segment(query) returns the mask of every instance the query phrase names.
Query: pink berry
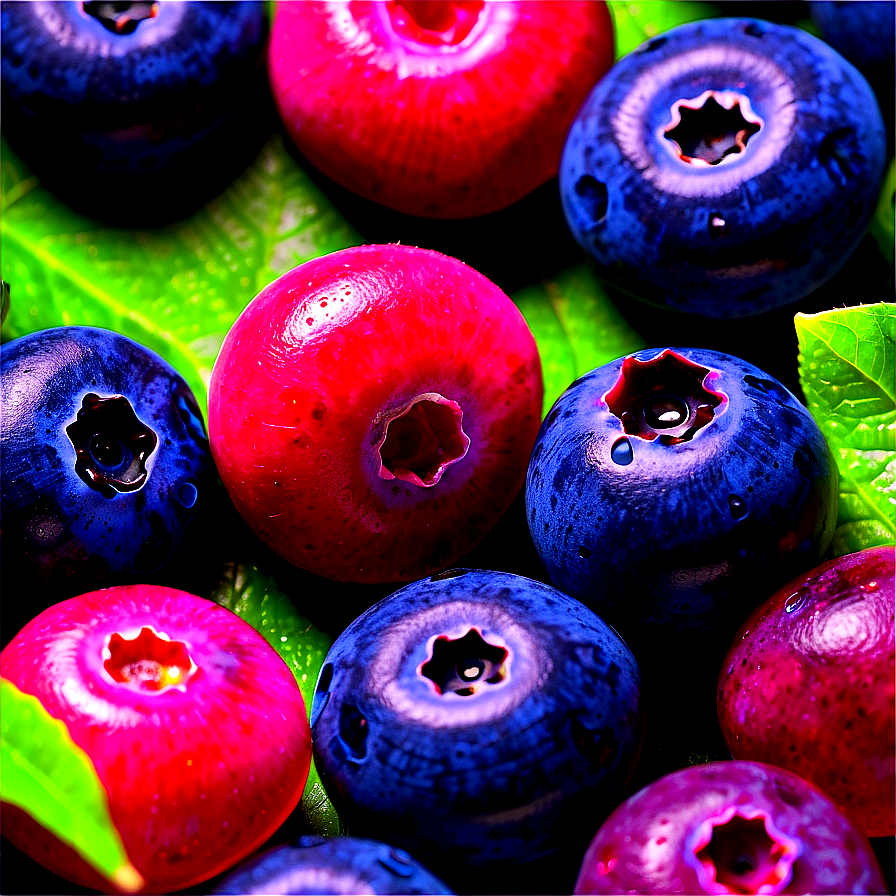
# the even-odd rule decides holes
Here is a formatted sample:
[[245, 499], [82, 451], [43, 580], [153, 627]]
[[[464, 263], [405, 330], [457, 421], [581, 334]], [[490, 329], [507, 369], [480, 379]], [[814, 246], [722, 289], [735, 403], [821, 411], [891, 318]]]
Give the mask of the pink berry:
[[585, 854], [573, 893], [578, 894], [806, 894], [886, 893], [886, 886], [872, 846], [862, 831], [814, 786], [783, 768], [749, 761], [719, 761], [680, 769], [655, 780], [617, 807], [600, 827]]
[[581, 101], [614, 61], [612, 21], [605, 2], [565, 0], [528, 0], [524, 2], [483, 2], [479, 0], [354, 0], [350, 2], [279, 2], [276, 7], [269, 48], [268, 69], [274, 97], [288, 134], [309, 161], [333, 180], [366, 198], [404, 213], [433, 218], [459, 218], [485, 214], [507, 207], [556, 175], [565, 135]]
[[398, 245], [352, 247], [305, 263], [268, 285], [248, 306], [227, 335], [211, 375], [209, 399], [210, 445], [223, 481], [238, 511], [266, 543], [294, 564], [316, 574], [341, 581], [370, 582], [410, 581], [447, 566], [474, 546], [507, 510], [522, 484], [541, 416], [542, 388], [540, 362], [533, 337], [515, 304], [493, 283], [467, 265], [437, 252]]
[[[310, 766], [310, 730], [301, 693], [289, 668], [258, 632], [234, 614], [212, 602], [172, 588], [134, 584], [96, 591], [57, 603], [29, 622], [0, 653], [1, 674], [22, 691], [37, 697], [50, 715], [65, 722], [73, 741], [89, 755], [108, 794], [111, 814], [133, 864], [146, 881], [144, 892], [165, 893], [192, 886], [230, 868], [261, 845], [277, 830], [299, 801]], [[75, 853], [20, 810], [3, 805], [3, 835], [51, 871], [81, 885], [100, 889], [108, 887]]]
[[718, 686], [717, 707], [722, 732], [733, 757], [774, 763], [798, 774], [820, 787], [872, 837], [895, 835], [894, 806], [896, 799], [896, 683], [894, 588], [894, 547], [886, 546], [868, 549], [827, 562], [783, 587], [746, 621], [727, 652]]

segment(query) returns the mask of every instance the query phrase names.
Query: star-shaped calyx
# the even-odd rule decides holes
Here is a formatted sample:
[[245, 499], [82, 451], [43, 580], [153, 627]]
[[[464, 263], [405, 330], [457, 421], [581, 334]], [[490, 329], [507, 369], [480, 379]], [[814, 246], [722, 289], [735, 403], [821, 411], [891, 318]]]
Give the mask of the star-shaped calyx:
[[633, 356], [624, 358], [619, 378], [603, 398], [609, 409], [622, 422], [625, 433], [650, 441], [658, 439], [661, 444], [671, 445], [690, 440], [703, 428], [709, 424], [727, 401], [726, 394], [707, 388], [711, 370], [689, 361], [669, 348], [654, 358], [642, 361]]
[[749, 139], [761, 129], [762, 121], [752, 110], [748, 98], [733, 91], [707, 90], [697, 98], [678, 100], [671, 108], [671, 121], [663, 130], [664, 137], [676, 144], [678, 157], [687, 163], [701, 165], [717, 165], [727, 158], [745, 151]]

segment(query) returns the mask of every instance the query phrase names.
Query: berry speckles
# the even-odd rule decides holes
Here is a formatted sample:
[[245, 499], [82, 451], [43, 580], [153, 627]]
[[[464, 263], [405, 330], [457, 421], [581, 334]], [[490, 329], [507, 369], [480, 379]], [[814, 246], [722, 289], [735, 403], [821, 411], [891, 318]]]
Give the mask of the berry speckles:
[[[195, 540], [190, 524], [212, 507], [214, 468], [197, 402], [181, 376], [154, 352], [117, 333], [99, 328], [70, 326], [40, 331], [5, 343], [3, 355], [3, 584], [10, 594], [23, 586], [31, 601], [37, 600], [34, 584], [46, 590], [45, 604], [94, 588], [157, 576], [175, 567]], [[33, 615], [44, 607], [31, 603], [16, 610], [16, 601], [4, 601], [4, 620], [15, 632], [15, 612]]]

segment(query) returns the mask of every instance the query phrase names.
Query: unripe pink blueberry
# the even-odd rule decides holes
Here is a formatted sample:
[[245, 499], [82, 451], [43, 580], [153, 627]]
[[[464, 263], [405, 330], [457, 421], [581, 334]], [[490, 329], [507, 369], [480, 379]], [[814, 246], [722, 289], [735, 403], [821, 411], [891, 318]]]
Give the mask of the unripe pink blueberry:
[[717, 694], [718, 722], [733, 757], [757, 760], [785, 767], [818, 785], [872, 837], [893, 836], [896, 831], [896, 645], [894, 595], [894, 547], [870, 548], [828, 561], [783, 587], [745, 621], [730, 647], [721, 670]]
[[[1, 674], [23, 692], [37, 697], [48, 713], [65, 724], [74, 743], [88, 754], [108, 795], [110, 812], [131, 862], [145, 880], [143, 892], [166, 893], [193, 886], [229, 868], [263, 844], [276, 831], [300, 800], [310, 765], [311, 737], [302, 695], [288, 666], [258, 632], [230, 611], [206, 599], [162, 586], [132, 585], [91, 592], [53, 605], [29, 622], [0, 653]], [[3, 835], [50, 871], [81, 885], [105, 890], [109, 886], [79, 856], [20, 809], [3, 804]]]
[[534, 0], [502, 2], [475, 0], [392, 0], [344, 2], [280, 2], [276, 7], [269, 46], [268, 69], [274, 98], [288, 134], [309, 161], [334, 181], [366, 198], [405, 213], [432, 218], [462, 218], [490, 213], [514, 203], [556, 175], [566, 132], [581, 101], [614, 61], [613, 25], [603, 0]]
[[346, 249], [307, 262], [273, 281], [247, 306], [226, 337], [212, 372], [209, 394], [209, 440], [221, 478], [239, 512], [263, 541], [298, 567], [335, 580], [361, 582], [410, 581], [446, 567], [473, 547], [507, 510], [521, 487], [540, 421], [543, 390], [539, 357], [533, 336], [516, 306], [495, 284], [462, 262], [433, 251], [400, 245], [371, 245]]
[[682, 768], [653, 781], [616, 808], [602, 824], [586, 851], [574, 889], [574, 894], [833, 894], [886, 893], [886, 886], [874, 851], [865, 834], [816, 787], [790, 772], [764, 763], [730, 760]]

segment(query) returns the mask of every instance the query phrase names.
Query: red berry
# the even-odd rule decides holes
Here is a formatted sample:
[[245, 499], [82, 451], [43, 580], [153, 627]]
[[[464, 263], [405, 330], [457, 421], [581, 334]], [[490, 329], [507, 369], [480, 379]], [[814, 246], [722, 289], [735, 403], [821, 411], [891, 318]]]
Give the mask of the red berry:
[[865, 550], [829, 561], [781, 589], [745, 622], [726, 656], [719, 682], [717, 700], [720, 726], [734, 758], [758, 760], [787, 768], [819, 786], [872, 837], [893, 836], [896, 751], [896, 695], [894, 649], [894, 548], [887, 546]]
[[[108, 795], [111, 814], [132, 863], [145, 879], [145, 891], [164, 894], [194, 885], [224, 871], [262, 845], [273, 834], [299, 802], [309, 769], [311, 753], [310, 730], [301, 693], [289, 668], [258, 632], [231, 612], [209, 601], [169, 587], [134, 585], [96, 591], [55, 604], [27, 624], [0, 653], [2, 675], [23, 692], [36, 696], [50, 715], [64, 722], [73, 741], [88, 754]], [[75, 853], [20, 810], [3, 805], [3, 835], [51, 871], [83, 886], [108, 887]]]
[[518, 308], [497, 286], [467, 265], [437, 252], [398, 245], [349, 248], [305, 263], [272, 282], [248, 306], [225, 338], [211, 377], [209, 399], [210, 444], [223, 481], [240, 513], [266, 543], [297, 566], [336, 580], [362, 582], [408, 581], [444, 568], [473, 547], [506, 511], [521, 487], [541, 416], [542, 388], [540, 364], [534, 340]]
[[542, 0], [519, 2], [483, 2], [479, 0], [380, 0], [376, 2], [286, 2], [276, 5], [267, 62], [273, 93], [287, 132], [307, 159], [333, 180], [366, 198], [405, 213], [432, 218], [459, 218], [485, 214], [507, 207], [556, 175], [565, 134], [581, 101], [614, 61], [612, 21], [605, 2]]

